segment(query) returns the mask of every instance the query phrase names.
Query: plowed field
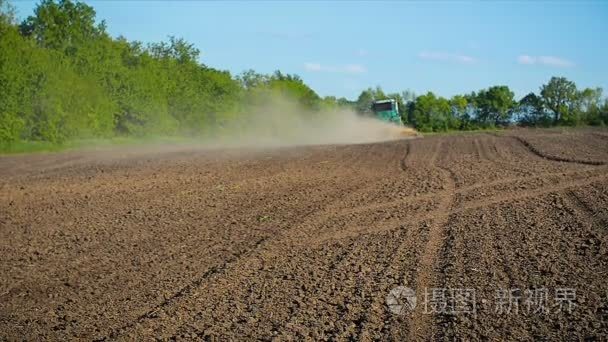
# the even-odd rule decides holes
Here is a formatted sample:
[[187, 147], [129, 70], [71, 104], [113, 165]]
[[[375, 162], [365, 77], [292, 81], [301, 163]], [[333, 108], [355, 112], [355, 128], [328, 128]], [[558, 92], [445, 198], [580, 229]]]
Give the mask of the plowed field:
[[[301, 147], [266, 150], [206, 150], [194, 148], [146, 148], [0, 157], [0, 340], [86, 340], [203, 339], [424, 340], [485, 339], [608, 340], [608, 135], [603, 131], [540, 131], [429, 137], [372, 144]], [[399, 285], [414, 291], [416, 303], [398, 289]]]

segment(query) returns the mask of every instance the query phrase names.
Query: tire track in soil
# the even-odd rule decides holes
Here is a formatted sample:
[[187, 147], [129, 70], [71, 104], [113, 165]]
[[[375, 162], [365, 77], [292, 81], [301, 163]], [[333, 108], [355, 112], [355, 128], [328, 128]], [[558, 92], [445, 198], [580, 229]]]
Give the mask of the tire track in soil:
[[[455, 189], [455, 194], [463, 194], [482, 189], [491, 188], [497, 186], [526, 181], [541, 180], [547, 177], [565, 177], [579, 174], [583, 177], [593, 177], [593, 175], [585, 175], [585, 173], [591, 173], [603, 170], [608, 171], [608, 169], [599, 165], [600, 169], [580, 170], [565, 172], [553, 172], [541, 173], [536, 175], [517, 177], [513, 177], [505, 178], [490, 182], [484, 182], [462, 187]], [[337, 217], [347, 216], [385, 209], [389, 208], [401, 203], [415, 203], [435, 198], [438, 195], [435, 193], [426, 193], [421, 195], [409, 196], [405, 198], [392, 200], [385, 202], [373, 203], [362, 206], [342, 209], [338, 212], [331, 215]], [[547, 191], [552, 192], [552, 188], [545, 188]], [[475, 201], [469, 204], [477, 205]], [[363, 189], [356, 192], [363, 193]], [[374, 188], [370, 186], [365, 189]]]
[[[481, 222], [475, 219], [482, 213], [491, 216], [491, 225], [499, 227], [513, 227], [520, 218], [512, 217], [513, 213], [520, 210], [525, 211], [536, 204], [533, 200], [519, 202], [510, 202], [507, 209], [497, 206], [490, 210], [472, 212], [455, 225], [458, 229], [456, 235], [461, 245], [453, 249], [460, 253], [448, 256], [456, 266], [449, 270], [447, 280], [443, 287], [452, 288], [470, 287], [479, 290], [476, 303], [482, 303], [478, 308], [477, 315], [466, 317], [458, 315], [444, 315], [440, 325], [444, 334], [439, 338], [443, 340], [467, 340], [486, 339], [500, 329], [504, 334], [501, 339], [536, 339], [546, 334], [565, 329], [563, 323], [547, 326], [547, 321], [543, 322], [544, 317], [539, 319], [540, 323], [545, 325], [542, 330], [535, 330], [533, 316], [519, 319], [515, 317], [498, 317], [490, 306], [483, 306], [483, 300], [494, 297], [492, 291], [497, 283], [502, 288], [523, 288], [537, 281], [526, 269], [536, 270], [542, 272], [547, 268], [539, 267], [538, 251], [533, 246], [538, 246], [538, 240], [524, 238], [522, 244], [517, 240], [525, 229], [503, 230], [490, 231], [488, 235], [493, 235], [493, 244], [480, 250], [492, 253], [491, 268], [484, 268], [484, 264], [475, 264], [475, 257], [479, 258], [479, 252], [469, 254], [469, 250], [479, 245], [470, 242], [482, 238], [479, 234], [484, 234], [483, 226], [489, 221]], [[577, 209], [578, 205], [573, 204], [574, 199], [567, 193], [575, 190], [570, 188], [550, 194], [552, 196], [538, 196], [540, 203], [559, 203], [558, 206], [547, 205], [545, 212], [556, 209], [555, 214], [549, 221], [560, 222], [558, 216], [571, 217], [565, 220], [575, 224], [557, 234], [564, 241], [591, 241], [587, 247], [596, 256], [587, 261], [590, 265], [602, 259], [598, 250], [602, 240], [606, 241], [604, 233], [600, 233], [594, 228], [601, 227], [599, 220], [593, 220], [590, 213]], [[577, 298], [582, 298], [580, 305], [592, 305], [584, 310], [590, 313], [598, 312], [594, 306], [601, 302], [596, 293], [575, 286], [577, 290]], [[572, 264], [579, 251], [576, 244], [571, 244], [567, 250], [570, 254], [561, 257], [570, 261], [565, 263], [578, 271], [586, 268]], [[552, 283], [551, 274], [559, 274], [559, 269], [550, 269], [541, 284]], [[595, 280], [606, 276], [596, 272], [586, 275], [592, 277], [595, 288], [600, 288]], [[542, 219], [533, 229], [542, 231]], [[577, 330], [587, 330], [586, 326], [576, 325]], [[474, 268], [479, 266], [483, 269], [492, 270], [487, 273]], [[553, 254], [554, 261], [561, 260], [559, 255]], [[602, 322], [599, 313], [595, 322]], [[473, 233], [468, 235], [469, 224]], [[483, 330], [487, 324], [490, 332]], [[558, 276], [556, 281], [565, 281]], [[527, 261], [533, 265], [525, 267]], [[489, 340], [497, 339], [494, 334]], [[590, 267], [601, 268], [596, 264]], [[570, 317], [576, 321], [579, 317]]]
[[476, 190], [514, 183], [524, 181], [540, 180], [547, 177], [567, 177], [573, 175], [581, 174], [582, 177], [586, 177], [585, 173], [590, 173], [595, 172], [599, 170], [608, 171], [608, 168], [602, 166], [598, 166], [598, 168], [587, 170], [579, 170], [567, 172], [552, 172], [540, 173], [535, 175], [519, 177], [512, 177], [500, 179], [495, 181], [489, 182], [480, 183], [469, 186], [458, 188], [456, 192], [459, 194], [464, 194]]
[[[551, 193], [559, 192], [570, 188], [588, 185], [600, 180], [608, 178], [608, 174], [602, 174], [594, 176], [589, 176], [579, 179], [558, 183], [556, 185], [541, 187], [512, 194], [506, 196], [500, 193], [493, 196], [485, 197], [481, 199], [467, 202], [453, 206], [450, 211], [438, 210], [434, 210], [410, 217], [407, 223], [419, 223], [436, 218], [443, 219], [451, 215], [458, 214], [467, 211], [479, 209], [492, 205], [514, 201], [523, 200], [532, 197], [545, 195]], [[381, 226], [371, 228], [352, 226], [349, 233], [345, 232], [342, 238], [345, 238], [370, 233], [380, 233], [394, 229], [400, 224], [399, 221], [393, 220], [387, 222]], [[334, 231], [330, 236], [326, 237], [322, 234], [318, 236], [309, 236], [310, 240], [305, 243], [314, 245], [337, 237]], [[454, 194], [458, 194], [463, 192], [477, 189], [480, 186], [473, 186], [471, 187], [455, 188]], [[496, 184], [510, 184], [513, 180], [504, 180], [502, 181], [496, 181]], [[424, 195], [424, 198], [433, 197]], [[526, 180], [527, 177], [520, 178]], [[572, 172], [573, 175], [578, 172]], [[533, 178], [540, 178], [540, 176]]]
[[[444, 230], [453, 215], [472, 209], [478, 209], [503, 202], [510, 202], [525, 198], [542, 195], [554, 192], [559, 192], [593, 182], [606, 177], [606, 175], [601, 175], [590, 179], [570, 181], [557, 186], [534, 191], [521, 191], [514, 195], [505, 197], [501, 196], [493, 200], [484, 199], [468, 203], [454, 208], [455, 193], [466, 191], [476, 188], [476, 186], [470, 186], [463, 189], [457, 190], [455, 184], [456, 176], [447, 168], [439, 166], [443, 173], [444, 184], [452, 184], [447, 188], [452, 190], [450, 200], [445, 199], [440, 208], [451, 208], [443, 217], [436, 220], [429, 233], [429, 239], [421, 260], [421, 274], [417, 276], [417, 283], [416, 292], [426, 291], [433, 280], [438, 280], [438, 276], [433, 274], [442, 256], [438, 254], [442, 252], [443, 257], [449, 256], [449, 245], [455, 242], [449, 242], [450, 236]], [[409, 340], [419, 340], [438, 337], [430, 333], [433, 316], [424, 314], [418, 309], [412, 317], [412, 325], [409, 335]], [[511, 169], [521, 172], [521, 168], [499, 162], [489, 156], [489, 152], [486, 147], [481, 147], [479, 141], [475, 138], [473, 145], [477, 155], [497, 165], [507, 166]], [[513, 179], [497, 181], [502, 184], [508, 184], [518, 180], [526, 180], [530, 177], [516, 177]], [[441, 314], [438, 323], [453, 324], [451, 318]], [[442, 242], [447, 234], [447, 241], [442, 249]], [[579, 164], [602, 165], [602, 164], [584, 162]], [[503, 266], [508, 272], [509, 266], [503, 262]], [[545, 175], [540, 175], [532, 178], [539, 178]], [[554, 159], [541, 156], [546, 159]]]
[[407, 165], [408, 165], [411, 154], [411, 144], [409, 141], [405, 143], [405, 153], [403, 157], [400, 162], [400, 167], [402, 171], [406, 171], [408, 167]]
[[600, 133], [591, 133], [592, 135], [597, 137], [603, 140], [604, 140], [608, 141], [608, 134]]
[[[455, 176], [452, 171], [444, 166], [437, 165], [437, 155], [439, 155], [442, 147], [442, 141], [440, 141], [436, 150], [429, 162], [430, 165], [438, 169], [443, 180], [445, 191], [439, 195], [440, 197], [439, 213], [444, 212], [444, 215], [434, 218], [429, 228], [427, 241], [419, 261], [419, 268], [416, 274], [415, 286], [415, 290], [418, 296], [432, 286], [437, 279], [437, 268], [439, 261], [439, 254], [442, 248], [445, 237], [444, 227], [449, 223], [450, 212], [454, 203], [456, 186]], [[430, 332], [432, 325], [432, 316], [424, 312], [421, 306], [417, 306], [412, 315], [411, 324], [408, 335], [408, 340], [421, 340], [433, 335]]]
[[[381, 283], [379, 278], [385, 275], [384, 270], [395, 266], [394, 259], [402, 260], [403, 254], [397, 251], [403, 246], [411, 242], [403, 236], [406, 234], [406, 227], [396, 228], [398, 236], [388, 233], [387, 237], [392, 236], [394, 241], [403, 241], [394, 248], [390, 247], [382, 249], [380, 253], [365, 253], [373, 244], [377, 237], [369, 240], [361, 236], [351, 239], [346, 247], [339, 246], [342, 250], [330, 264], [326, 271], [317, 269], [316, 274], [317, 285], [309, 285], [313, 290], [306, 295], [307, 301], [325, 302], [328, 284], [325, 279], [338, 279], [345, 274], [356, 272], [353, 268], [352, 261], [360, 258], [363, 253], [369, 256], [359, 267], [370, 267], [375, 273], [370, 283], [366, 278], [358, 278], [355, 292], [349, 295], [359, 298], [365, 293], [379, 293], [378, 287]], [[369, 307], [361, 307], [353, 304], [343, 313], [350, 315], [359, 315], [358, 318], [351, 320], [356, 324], [354, 336], [348, 331], [341, 331], [337, 330], [329, 331], [329, 339], [337, 339], [337, 340], [358, 338], [363, 328], [367, 326], [369, 315]], [[289, 320], [275, 329], [285, 331], [285, 327], [298, 326], [298, 322], [302, 317], [300, 313], [307, 314], [301, 306], [298, 310], [291, 312]], [[272, 255], [279, 252], [269, 248], [268, 253], [264, 258], [272, 260]], [[195, 334], [200, 337], [205, 336], [205, 331], [196, 329]], [[384, 265], [382, 271], [378, 271], [372, 266], [376, 264]], [[282, 334], [277, 337], [280, 339], [288, 339], [289, 335]], [[409, 249], [401, 249], [402, 253]], [[379, 298], [376, 294], [375, 299]], [[336, 289], [340, 288], [339, 284]], [[299, 247], [306, 248], [306, 246]]]
[[586, 220], [590, 220], [599, 230], [598, 231], [606, 230], [608, 227], [608, 217], [600, 217], [596, 211], [591, 207], [573, 190], [570, 187], [567, 191], [568, 198], [570, 198], [573, 205], [588, 214], [586, 215], [579, 215], [582, 221]]
[[488, 145], [476, 139], [476, 149], [479, 149], [481, 157], [483, 157], [479, 159], [484, 159], [493, 164], [501, 165], [507, 169], [513, 171], [517, 173], [525, 173], [530, 171], [521, 167], [509, 162], [506, 162], [507, 158], [504, 157], [498, 150], [496, 146], [496, 138], [491, 135], [484, 135], [485, 140], [490, 143], [494, 150], [494, 155], [498, 155], [498, 159], [492, 156], [492, 150], [488, 146]]
[[[546, 188], [539, 187], [532, 190], [524, 190], [508, 196], [496, 196], [466, 203], [458, 206], [451, 214], [458, 214], [473, 209], [480, 209], [500, 203], [509, 203], [528, 198], [546, 195], [550, 193], [560, 193], [567, 192], [575, 195], [573, 189], [590, 184], [606, 178], [605, 173], [591, 178], [579, 178], [571, 180]], [[460, 190], [459, 192], [469, 192], [477, 188], [492, 188], [498, 185], [507, 185], [517, 182], [543, 178], [549, 175], [562, 179], [569, 175], [584, 174], [583, 169], [567, 173], [562, 172], [548, 173], [543, 173], [531, 176], [517, 177], [495, 181], [490, 183], [476, 184]], [[437, 326], [440, 332], [439, 339], [457, 339], [458, 335], [446, 335], [447, 331], [454, 332], [455, 327], [462, 329], [458, 320], [453, 315], [439, 315]], [[497, 264], [502, 266], [503, 274], [507, 275], [510, 283], [512, 279], [508, 276], [514, 272], [505, 253], [509, 246], [496, 249]], [[476, 148], [485, 159], [497, 165], [521, 172], [530, 172], [517, 166], [492, 158], [486, 148], [479, 146], [479, 142], [476, 142]], [[458, 247], [454, 245], [457, 240], [453, 233], [448, 232], [448, 238], [446, 242], [444, 251], [442, 252], [443, 258], [454, 259], [450, 251], [455, 248], [462, 250], [462, 246]], [[452, 275], [465, 274], [462, 264], [458, 260], [447, 262], [442, 266], [446, 271], [452, 267]], [[508, 224], [504, 217], [500, 216], [495, 218], [498, 226], [503, 226]], [[604, 165], [585, 161], [581, 163], [577, 160], [566, 160], [574, 163], [592, 165]], [[552, 158], [547, 158], [531, 151], [535, 155], [544, 159], [555, 160]], [[446, 278], [443, 282], [444, 287], [448, 286]], [[585, 215], [580, 215], [581, 220], [585, 221]], [[595, 172], [599, 169], [591, 169], [590, 172]], [[497, 150], [496, 151], [502, 159], [503, 157]], [[593, 213], [588, 207], [588, 213]], [[462, 285], [457, 281], [456, 286]], [[457, 266], [460, 270], [454, 270]]]
[[[459, 214], [472, 208], [481, 209], [494, 204], [489, 203], [486, 196], [480, 200], [461, 203], [462, 199], [458, 195], [470, 193], [472, 191], [483, 188], [492, 188], [497, 185], [507, 185], [521, 181], [530, 180], [530, 176], [510, 177], [489, 182], [483, 181], [467, 186], [455, 188], [451, 211], [446, 215], [444, 228], [445, 239], [437, 258], [438, 273], [436, 279], [439, 288], [449, 288], [449, 274], [464, 274], [464, 263], [453, 256], [453, 251], [464, 249], [458, 236], [459, 227], [450, 227], [450, 222]], [[472, 146], [479, 161], [485, 161], [494, 166], [499, 166], [517, 173], [527, 173], [527, 170], [520, 167], [493, 157], [492, 154], [502, 157], [496, 148], [494, 138], [486, 135], [484, 141], [478, 138], [473, 139]], [[457, 323], [456, 317], [448, 313], [440, 312], [435, 312], [429, 317], [438, 334], [434, 335], [427, 333], [415, 336], [416, 340], [428, 339], [439, 340], [455, 339], [449, 333]], [[494, 151], [489, 148], [488, 144], [492, 144]], [[496, 198], [500, 202], [499, 194]], [[451, 174], [455, 181], [456, 176]], [[503, 263], [504, 268], [509, 266]]]
[[[408, 218], [408, 224], [419, 224], [433, 219], [447, 220], [448, 216], [459, 214], [468, 211], [480, 209], [497, 204], [506, 203], [514, 201], [525, 200], [531, 197], [541, 196], [566, 190], [571, 188], [589, 185], [595, 182], [602, 180], [607, 179], [608, 175], [600, 175], [587, 178], [565, 182], [558, 185], [526, 191], [521, 191], [518, 193], [506, 196], [499, 194], [478, 200], [472, 201], [459, 205], [455, 205], [455, 201], [449, 210], [442, 209], [434, 210]], [[377, 234], [396, 229], [401, 223], [398, 221], [392, 221], [376, 227], [364, 227], [352, 226], [349, 232], [344, 232], [341, 236], [334, 231], [329, 237], [322, 234], [318, 236], [308, 236], [309, 240], [305, 244], [314, 245], [319, 244], [331, 240], [353, 237], [364, 234]], [[459, 193], [459, 189], [454, 186], [454, 194]], [[296, 246], [298, 242], [293, 242]]]
[[[581, 221], [586, 228], [586, 236], [585, 238], [588, 243], [586, 247], [592, 250], [595, 249], [595, 253], [599, 255], [606, 255], [608, 251], [607, 245], [600, 242], [602, 237], [608, 233], [608, 216], [600, 216], [592, 207], [577, 194], [575, 190], [568, 189], [566, 200], [570, 202], [574, 207], [578, 208], [574, 214]], [[597, 298], [598, 294], [591, 294], [597, 297], [587, 301], [598, 303], [595, 309], [596, 314], [601, 321], [605, 322], [603, 326], [608, 326], [608, 321], [605, 319], [608, 318], [608, 289], [603, 297]], [[595, 275], [600, 279], [605, 279], [608, 275], [608, 269], [604, 268], [604, 272], [599, 272]]]
[[[386, 325], [387, 317], [387, 309], [385, 306], [385, 294], [389, 291], [391, 286], [409, 283], [405, 278], [411, 274], [400, 261], [404, 259], [409, 251], [408, 246], [413, 243], [411, 238], [415, 233], [411, 230], [417, 225], [408, 225], [411, 227], [408, 231], [405, 227], [394, 228], [404, 232], [405, 237], [399, 237], [403, 240], [389, 253], [389, 259], [373, 279], [371, 292], [375, 294], [374, 299], [368, 308], [364, 308], [364, 311], [359, 316], [355, 338], [357, 340], [372, 340], [372, 336], [377, 336], [380, 334], [384, 336], [388, 334], [387, 328], [391, 327]], [[400, 160], [400, 167], [402, 171], [407, 171], [409, 167], [410, 159], [412, 155], [412, 143], [408, 141], [404, 143], [405, 151], [405, 155]], [[388, 284], [381, 281], [381, 277], [386, 279], [387, 275], [393, 273], [398, 273], [399, 277], [396, 284]], [[409, 201], [409, 197], [404, 199], [400, 199], [388, 202], [390, 205], [396, 202], [403, 203]], [[440, 146], [436, 146], [433, 151], [432, 159], [435, 159]], [[419, 197], [428, 197], [435, 196], [435, 194], [427, 194]]]
[[517, 193], [508, 195], [499, 195], [467, 203], [456, 208], [449, 213], [451, 214], [457, 214], [465, 211], [482, 208], [496, 204], [516, 201], [557, 192], [563, 191], [571, 188], [589, 185], [597, 181], [606, 179], [608, 178], [608, 174], [600, 175], [577, 180], [569, 181], [553, 186], [537, 189], [525, 191], [521, 191]]
[[606, 162], [601, 161], [585, 160], [561, 157], [545, 153], [535, 147], [522, 137], [518, 136], [509, 136], [520, 143], [528, 149], [532, 153], [542, 158], [558, 162], [563, 162], [597, 166], [602, 165], [606, 165]]
[[[395, 229], [403, 232], [402, 242], [390, 251], [388, 260], [372, 280], [372, 287], [370, 291], [375, 294], [372, 303], [360, 313], [356, 323], [356, 332], [353, 339], [367, 341], [384, 335], [383, 339], [399, 339], [407, 338], [402, 333], [405, 327], [409, 331], [408, 322], [401, 319], [389, 316], [385, 304], [385, 296], [392, 287], [415, 282], [415, 279], [409, 282], [405, 279], [413, 276], [411, 269], [399, 261], [404, 259], [413, 246], [415, 236], [425, 233], [419, 226], [421, 222], [407, 222], [408, 230], [405, 226], [395, 227], [388, 230], [382, 230], [382, 235]], [[408, 171], [413, 145], [409, 140], [405, 145], [406, 152], [400, 163], [401, 170]], [[441, 140], [433, 145], [430, 159], [425, 160], [423, 164], [433, 166], [441, 150]], [[394, 273], [399, 274], [397, 282], [389, 284], [381, 282], [381, 278]], [[390, 204], [409, 202], [412, 198], [407, 198], [389, 201]], [[437, 197], [435, 193], [429, 193], [415, 198], [416, 199]], [[378, 234], [376, 226], [370, 234]], [[339, 340], [343, 339], [347, 336], [334, 336]], [[411, 260], [415, 266], [420, 260]], [[392, 321], [392, 326], [386, 323]], [[370, 207], [366, 206], [364, 210]]]

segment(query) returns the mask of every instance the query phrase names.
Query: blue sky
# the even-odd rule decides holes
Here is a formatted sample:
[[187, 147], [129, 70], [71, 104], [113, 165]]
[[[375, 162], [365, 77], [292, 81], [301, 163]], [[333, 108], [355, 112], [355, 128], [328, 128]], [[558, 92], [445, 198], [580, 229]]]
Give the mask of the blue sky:
[[[145, 42], [165, 41], [168, 35], [183, 37], [201, 50], [201, 61], [209, 66], [230, 71], [235, 75], [249, 68], [266, 74], [278, 69], [284, 72], [297, 74], [322, 96], [333, 95], [355, 99], [363, 88], [379, 85], [388, 92], [410, 89], [418, 94], [431, 90], [443, 96], [465, 93], [495, 85], [508, 85], [519, 97], [536, 90], [552, 76], [564, 76], [576, 82], [579, 87], [602, 86], [608, 93], [608, 45], [605, 38], [608, 33], [608, 1], [584, 2], [549, 1], [525, 2], [370, 2], [272, 1], [268, 2], [144, 1], [86, 1], [96, 9], [98, 19], [105, 19], [111, 34]], [[31, 14], [37, 1], [13, 1], [21, 19]]]

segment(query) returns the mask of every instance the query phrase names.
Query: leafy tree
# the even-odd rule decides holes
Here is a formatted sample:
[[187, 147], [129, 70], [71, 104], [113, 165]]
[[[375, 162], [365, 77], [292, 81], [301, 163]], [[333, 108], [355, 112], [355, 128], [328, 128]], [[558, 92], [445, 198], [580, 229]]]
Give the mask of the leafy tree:
[[598, 87], [599, 88], [587, 88], [577, 93], [577, 100], [576, 111], [579, 113], [581, 121], [591, 125], [599, 125], [603, 123], [601, 115], [602, 95], [603, 89]]
[[362, 91], [354, 105], [356, 111], [360, 114], [369, 116], [373, 116], [371, 109], [372, 103], [377, 100], [392, 99], [397, 102], [399, 113], [403, 123], [409, 123], [410, 121], [408, 115], [408, 101], [414, 100], [415, 96], [413, 92], [407, 91], [400, 93], [392, 93], [386, 94], [379, 85], [375, 88], [369, 88]]
[[419, 130], [424, 132], [435, 131], [446, 131], [450, 129], [450, 125], [452, 122], [451, 108], [448, 100], [441, 97], [437, 97], [433, 92], [428, 92], [427, 94], [418, 96], [411, 106], [408, 108], [411, 112], [412, 124]]
[[200, 50], [196, 49], [193, 44], [189, 43], [182, 38], [177, 38], [174, 36], [169, 36], [169, 42], [153, 43], [148, 45], [148, 50], [152, 57], [161, 60], [171, 60], [181, 64], [189, 64], [196, 63], [200, 55]]
[[6, 0], [0, 0], [0, 25], [3, 26], [13, 25], [15, 22], [15, 10], [14, 6]]
[[346, 108], [354, 109], [356, 103], [354, 101], [350, 101], [347, 99], [343, 97], [339, 98], [338, 97], [337, 102], [338, 106]]
[[236, 78], [240, 85], [246, 89], [249, 89], [264, 85], [269, 81], [269, 77], [266, 75], [260, 74], [251, 69], [240, 74]]
[[13, 142], [19, 139], [21, 131], [25, 123], [22, 112], [24, 103], [23, 97], [27, 95], [28, 80], [26, 76], [26, 63], [25, 55], [29, 49], [27, 42], [24, 41], [15, 27], [10, 24], [12, 14], [8, 13], [6, 7], [7, 3], [0, 3], [0, 46], [0, 87], [0, 143], [4, 143]]
[[552, 77], [549, 82], [541, 87], [541, 96], [545, 105], [553, 114], [553, 123], [557, 124], [563, 119], [567, 120], [577, 98], [577, 91], [575, 83], [563, 77]]
[[376, 88], [369, 88], [361, 92], [356, 102], [355, 108], [357, 112], [363, 115], [374, 115], [371, 111], [371, 106], [374, 101], [386, 99], [391, 98], [386, 95], [380, 86], [376, 86]]
[[534, 93], [529, 93], [519, 101], [517, 111], [520, 115], [519, 120], [520, 124], [528, 126], [545, 126], [550, 124], [550, 118], [547, 114], [542, 98], [538, 96]]
[[95, 25], [95, 12], [93, 8], [81, 2], [73, 2], [69, 0], [61, 0], [57, 3], [52, 0], [42, 0], [35, 10], [35, 16], [30, 16], [21, 24], [20, 28], [23, 35], [27, 37], [31, 37], [42, 47], [50, 48], [63, 51], [68, 54], [73, 54], [79, 46], [88, 41], [97, 39], [100, 36], [105, 33], [105, 23], [101, 22], [99, 25]]
[[405, 90], [401, 92], [401, 97], [404, 103], [415, 101], [416, 97], [417, 97], [415, 93], [413, 91], [409, 90]]
[[504, 125], [508, 123], [511, 117], [512, 111], [515, 105], [514, 94], [507, 86], [495, 86], [485, 89], [478, 92], [475, 102], [478, 112], [477, 119], [484, 125]]
[[308, 86], [304, 83], [300, 77], [296, 75], [284, 74], [277, 70], [269, 79], [267, 86], [275, 93], [295, 100], [306, 109], [312, 110], [316, 110], [320, 109], [320, 97]]
[[470, 121], [470, 118], [468, 110], [469, 106], [469, 103], [466, 97], [461, 95], [455, 95], [449, 100], [451, 111], [451, 118], [449, 128], [453, 130], [462, 129], [463, 125], [467, 125]]
[[373, 90], [370, 88], [361, 92], [361, 93], [357, 99], [356, 104], [356, 108], [357, 112], [363, 115], [367, 115], [371, 116], [372, 114], [371, 110], [371, 106], [374, 100], [375, 100], [374, 97]]
[[608, 98], [606, 99], [604, 99], [603, 103], [600, 109], [600, 119], [599, 124], [602, 125], [608, 125]]

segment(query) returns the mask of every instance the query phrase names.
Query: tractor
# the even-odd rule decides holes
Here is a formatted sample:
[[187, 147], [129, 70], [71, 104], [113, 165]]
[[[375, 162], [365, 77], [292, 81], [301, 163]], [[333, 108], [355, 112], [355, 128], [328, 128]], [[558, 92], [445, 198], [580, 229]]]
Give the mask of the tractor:
[[403, 125], [400, 114], [399, 115], [398, 103], [393, 99], [387, 99], [383, 100], [379, 100], [372, 102], [371, 109], [377, 118], [383, 121], [391, 123], [398, 125]]
[[373, 102], [371, 106], [372, 111], [379, 120], [389, 123], [390, 125], [386, 128], [387, 132], [387, 137], [394, 138], [413, 138], [422, 137], [417, 131], [404, 125], [399, 114], [398, 102], [393, 99], [386, 99], [384, 100], [378, 100]]

